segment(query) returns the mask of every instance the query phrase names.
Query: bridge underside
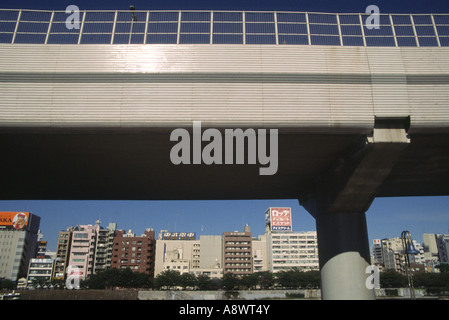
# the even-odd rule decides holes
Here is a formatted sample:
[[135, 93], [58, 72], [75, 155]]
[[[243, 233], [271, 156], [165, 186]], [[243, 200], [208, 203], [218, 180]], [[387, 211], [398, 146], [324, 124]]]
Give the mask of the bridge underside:
[[[43, 132], [5, 131], [0, 134], [1, 155], [0, 162], [2, 181], [0, 188], [0, 199], [121, 199], [138, 200], [227, 199], [277, 199], [298, 198], [299, 194], [306, 191], [317, 178], [325, 181], [327, 172], [334, 169], [366, 138], [362, 135], [337, 134], [301, 134], [279, 130], [279, 163], [277, 175], [259, 176], [260, 164], [204, 165], [174, 165], [170, 160], [170, 150], [177, 143], [170, 141], [170, 130], [151, 130], [123, 129], [114, 131], [96, 131], [80, 130]], [[449, 135], [416, 134], [410, 136], [411, 142], [401, 154], [397, 162], [377, 193], [378, 197], [401, 196], [449, 195]]]

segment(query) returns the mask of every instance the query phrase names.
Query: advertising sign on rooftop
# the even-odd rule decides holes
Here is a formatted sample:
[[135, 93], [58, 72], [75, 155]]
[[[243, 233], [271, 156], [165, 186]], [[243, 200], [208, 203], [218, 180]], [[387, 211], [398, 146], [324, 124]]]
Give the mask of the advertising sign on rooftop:
[[196, 236], [197, 235], [193, 232], [164, 232], [162, 235], [162, 240], [195, 240]]
[[20, 230], [25, 230], [27, 226], [29, 221], [30, 213], [28, 212], [0, 212], [0, 227], [2, 228]]
[[266, 212], [266, 222], [270, 227], [271, 231], [291, 231], [292, 229], [291, 208], [268, 208]]

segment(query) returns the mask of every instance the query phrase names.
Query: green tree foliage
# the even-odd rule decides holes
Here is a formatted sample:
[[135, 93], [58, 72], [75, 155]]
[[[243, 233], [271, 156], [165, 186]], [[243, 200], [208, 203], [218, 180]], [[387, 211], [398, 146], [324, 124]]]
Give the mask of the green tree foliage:
[[449, 289], [449, 273], [417, 273], [413, 275], [413, 279], [414, 285], [417, 288], [421, 287], [422, 288], [434, 288]]
[[439, 268], [441, 273], [449, 273], [449, 263], [444, 263], [440, 264], [437, 268]]
[[179, 284], [183, 289], [187, 289], [189, 288], [191, 289], [196, 287], [198, 282], [197, 277], [194, 275], [189, 273], [185, 273], [179, 276]]
[[240, 283], [239, 279], [240, 281], [239, 277], [232, 273], [225, 273], [222, 280], [222, 288], [226, 290], [234, 290], [238, 289]]
[[393, 270], [387, 270], [385, 271], [380, 273], [380, 284], [381, 288], [399, 288], [408, 286], [408, 282], [407, 277]]
[[279, 286], [286, 288], [290, 288], [294, 289], [301, 288], [305, 289], [306, 288], [316, 288], [320, 287], [320, 276], [319, 271], [305, 271], [297, 269], [293, 269], [295, 270], [282, 271], [276, 274], [276, 281]]
[[150, 276], [144, 273], [134, 272], [130, 268], [126, 269], [111, 269], [102, 271], [92, 275], [89, 278], [82, 282], [82, 286], [87, 287], [91, 289], [110, 289], [115, 287], [132, 288], [142, 288], [151, 286], [151, 281]]
[[258, 272], [254, 274], [257, 278], [258, 284], [259, 285], [261, 289], [268, 289], [274, 286], [275, 282], [275, 279], [273, 273], [268, 271], [261, 271], [263, 272]]
[[154, 287], [158, 289], [173, 289], [178, 286], [181, 286], [181, 276], [179, 272], [174, 270], [165, 270], [156, 276], [154, 280]]
[[0, 289], [9, 289], [7, 290], [14, 289], [15, 287], [15, 282], [5, 278], [0, 278]]

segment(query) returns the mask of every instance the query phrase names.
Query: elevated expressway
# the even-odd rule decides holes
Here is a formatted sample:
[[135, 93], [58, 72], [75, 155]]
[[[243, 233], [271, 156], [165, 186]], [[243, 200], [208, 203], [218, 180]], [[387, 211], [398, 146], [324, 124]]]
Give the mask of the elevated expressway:
[[[0, 44], [0, 137], [1, 199], [136, 199], [159, 200], [198, 199], [269, 199], [296, 198], [317, 220], [323, 299], [373, 299], [374, 293], [365, 286], [365, 269], [369, 262], [369, 247], [364, 214], [375, 197], [449, 195], [449, 47], [384, 47], [283, 45], [214, 45], [192, 44], [140, 45]], [[169, 134], [178, 127], [191, 130], [193, 121], [201, 121], [203, 128], [262, 128], [279, 130], [278, 172], [273, 175], [259, 175], [259, 164], [174, 165], [170, 160], [170, 150], [175, 144]]]

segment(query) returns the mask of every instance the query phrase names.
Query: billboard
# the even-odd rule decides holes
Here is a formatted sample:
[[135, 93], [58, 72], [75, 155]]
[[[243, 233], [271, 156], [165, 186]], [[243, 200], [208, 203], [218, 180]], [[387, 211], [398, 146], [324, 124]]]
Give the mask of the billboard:
[[30, 213], [28, 212], [0, 212], [0, 228], [9, 229], [22, 230], [26, 230], [29, 222], [30, 217]]
[[195, 240], [196, 238], [196, 234], [193, 232], [163, 232], [162, 236], [162, 240]]
[[291, 208], [273, 208], [269, 207], [266, 212], [266, 224], [270, 226], [271, 231], [292, 231]]

